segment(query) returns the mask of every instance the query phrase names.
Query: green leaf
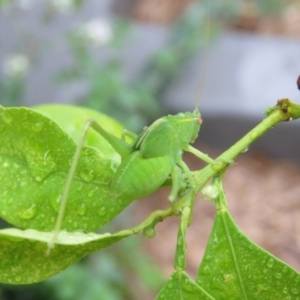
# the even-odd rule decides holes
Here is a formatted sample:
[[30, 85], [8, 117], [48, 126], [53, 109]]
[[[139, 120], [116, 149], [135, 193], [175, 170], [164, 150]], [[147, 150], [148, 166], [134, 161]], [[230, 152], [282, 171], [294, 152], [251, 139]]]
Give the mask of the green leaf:
[[[54, 122], [41, 114], [26, 108], [4, 108], [0, 106], [0, 135], [1, 139], [0, 150], [0, 216], [8, 222], [19, 228], [30, 228], [43, 231], [49, 231], [53, 230], [60, 204], [60, 196], [63, 189], [73, 156], [75, 152], [76, 144], [73, 139], [69, 136]], [[110, 183], [117, 165], [115, 161], [109, 159], [94, 147], [83, 147], [78, 167], [72, 185], [62, 226], [62, 228], [71, 231], [78, 229], [82, 230], [93, 231], [106, 224], [122, 211], [125, 207], [131, 203], [133, 199], [115, 199], [110, 188]]]
[[[62, 105], [55, 104], [51, 105], [42, 105], [34, 107], [33, 109], [51, 119], [61, 126], [62, 129], [73, 138], [77, 143], [80, 139], [85, 122], [89, 119], [93, 119], [97, 122], [109, 132], [117, 137], [121, 137], [121, 135], [123, 128], [118, 122], [104, 114], [98, 112], [94, 110], [82, 107], [70, 105]], [[114, 160], [119, 163], [120, 161], [120, 156], [103, 137], [92, 129], [90, 129], [86, 138], [86, 145], [96, 148], [108, 158]]]
[[163, 287], [155, 299], [158, 300], [175, 300], [173, 299], [180, 300], [210, 300], [215, 299], [210, 296], [207, 292], [198, 285], [183, 271], [175, 271], [167, 282]]
[[224, 208], [218, 211], [202, 263], [201, 263], [196, 282], [217, 299], [300, 299], [300, 274], [289, 266], [258, 246], [246, 237], [240, 230], [234, 222], [227, 210]]
[[65, 232], [60, 232], [56, 241], [55, 247], [51, 251], [50, 255], [46, 257], [47, 245], [52, 233], [46, 232], [41, 232], [31, 229], [23, 230], [11, 228], [9, 229], [0, 230], [0, 282], [14, 284], [27, 284], [41, 281], [50, 277], [60, 272], [78, 261], [87, 254], [104, 248], [133, 234], [133, 231], [127, 230], [114, 234], [100, 234], [91, 233], [87, 234], [80, 232], [75, 232], [71, 233]]

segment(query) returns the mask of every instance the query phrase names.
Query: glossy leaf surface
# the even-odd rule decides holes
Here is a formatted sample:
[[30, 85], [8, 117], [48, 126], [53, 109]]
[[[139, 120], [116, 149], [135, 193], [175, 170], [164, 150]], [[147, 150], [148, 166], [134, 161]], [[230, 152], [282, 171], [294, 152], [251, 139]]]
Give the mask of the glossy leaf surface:
[[[53, 230], [60, 204], [60, 196], [66, 180], [75, 150], [76, 144], [55, 122], [32, 110], [25, 108], [6, 108], [0, 107], [0, 134], [1, 138], [0, 151], [0, 193], [1, 197], [0, 208], [0, 216], [8, 222], [17, 227], [48, 231]], [[117, 166], [116, 162], [107, 158], [96, 148], [87, 146], [83, 149], [75, 176], [73, 180], [62, 228], [71, 231], [79, 229], [81, 230], [94, 231], [108, 222], [121, 212], [133, 199], [115, 199], [111, 194], [110, 186], [111, 179]]]
[[286, 264], [255, 244], [244, 235], [236, 225], [226, 209], [222, 209], [218, 211], [203, 260], [200, 267], [196, 282], [217, 299], [300, 299], [300, 274]]
[[39, 232], [35, 230], [4, 229], [0, 231], [0, 282], [14, 284], [27, 284], [41, 281], [50, 277], [62, 271], [78, 261], [87, 254], [104, 248], [120, 240], [133, 234], [130, 230], [123, 231], [115, 234], [103, 234], [101, 235], [93, 233], [86, 234], [81, 232], [67, 233], [69, 232], [61, 232], [57, 239], [55, 247], [48, 256], [45, 255], [47, 248], [47, 244], [52, 234], [48, 232]]
[[[123, 129], [121, 125], [113, 119], [105, 115], [94, 110], [83, 107], [66, 105], [53, 104], [55, 105], [42, 105], [32, 108], [36, 111], [46, 116], [55, 122], [69, 135], [74, 139], [76, 143], [79, 141], [85, 123], [88, 119], [92, 119], [96, 121], [110, 133], [120, 138]], [[86, 138], [85, 145], [87, 145], [96, 148], [108, 158], [117, 161], [115, 162], [120, 162], [120, 156], [103, 137], [92, 129], [90, 129]]]

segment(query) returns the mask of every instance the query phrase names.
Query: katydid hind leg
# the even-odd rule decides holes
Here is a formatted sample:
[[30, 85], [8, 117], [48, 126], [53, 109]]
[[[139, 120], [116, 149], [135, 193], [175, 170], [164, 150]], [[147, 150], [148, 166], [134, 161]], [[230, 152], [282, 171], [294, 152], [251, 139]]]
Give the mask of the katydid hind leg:
[[85, 124], [83, 129], [82, 134], [76, 148], [72, 161], [64, 188], [62, 194], [58, 197], [62, 198], [60, 200], [60, 206], [54, 230], [52, 236], [49, 241], [48, 243], [47, 250], [46, 254], [49, 255], [51, 250], [54, 246], [56, 240], [60, 231], [66, 208], [68, 197], [69, 196], [72, 183], [76, 170], [84, 143], [89, 129], [90, 128], [93, 121], [94, 120], [87, 120]]
[[119, 153], [122, 158], [126, 157], [130, 152], [131, 151], [130, 148], [131, 145], [125, 142], [125, 140], [123, 140], [111, 134], [107, 131], [100, 125], [97, 122], [93, 121], [92, 121], [90, 126], [97, 132], [104, 137], [115, 150], [115, 151]]
[[123, 129], [121, 136], [121, 139], [124, 141], [126, 141], [126, 137], [128, 137], [132, 139], [133, 140], [137, 139], [138, 135], [137, 135], [133, 132], [130, 131], [126, 129]]

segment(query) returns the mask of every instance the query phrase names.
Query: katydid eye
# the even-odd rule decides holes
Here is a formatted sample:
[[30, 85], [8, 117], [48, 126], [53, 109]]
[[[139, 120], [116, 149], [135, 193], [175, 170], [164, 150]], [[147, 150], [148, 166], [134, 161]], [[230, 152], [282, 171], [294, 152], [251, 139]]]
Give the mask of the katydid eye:
[[300, 75], [297, 80], [297, 86], [300, 91]]

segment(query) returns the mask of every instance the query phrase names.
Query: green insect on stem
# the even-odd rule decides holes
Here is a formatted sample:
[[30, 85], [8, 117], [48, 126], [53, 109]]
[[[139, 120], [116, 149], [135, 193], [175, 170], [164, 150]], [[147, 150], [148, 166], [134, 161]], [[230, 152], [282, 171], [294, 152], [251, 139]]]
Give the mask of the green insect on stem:
[[[191, 172], [182, 159], [183, 150], [190, 152], [209, 163], [214, 162], [208, 156], [197, 150], [190, 145], [197, 137], [202, 122], [199, 110], [192, 112], [180, 113], [176, 115], [170, 115], [160, 118], [147, 128], [139, 135], [126, 131], [123, 132], [122, 139], [117, 138], [109, 133], [97, 123], [92, 120], [88, 120], [85, 125], [82, 135], [77, 147], [62, 195], [60, 208], [53, 236], [48, 244], [48, 254], [53, 247], [62, 223], [72, 182], [87, 133], [90, 127], [103, 136], [121, 156], [122, 161], [111, 180], [110, 187], [110, 197], [112, 201], [124, 198], [135, 200], [146, 196], [152, 193], [163, 185], [170, 175], [172, 176], [172, 186], [170, 194], [168, 198], [171, 203], [178, 198], [180, 190], [184, 181], [183, 174], [185, 174], [189, 184], [189, 187], [193, 189], [195, 185]], [[132, 144], [126, 143], [125, 136], [130, 136], [133, 140]]]

